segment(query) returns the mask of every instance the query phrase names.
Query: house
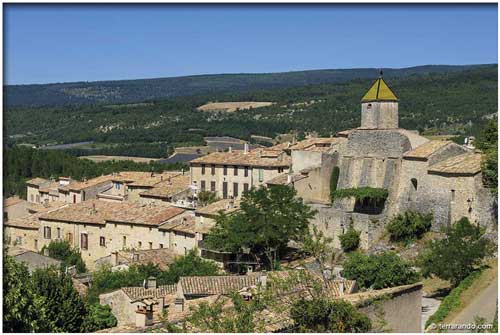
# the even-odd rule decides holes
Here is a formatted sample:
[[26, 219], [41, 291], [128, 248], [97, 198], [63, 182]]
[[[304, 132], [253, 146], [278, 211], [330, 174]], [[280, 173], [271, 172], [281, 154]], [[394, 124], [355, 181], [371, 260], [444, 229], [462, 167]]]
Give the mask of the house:
[[28, 214], [28, 209], [29, 205], [27, 201], [16, 196], [15, 197], [11, 197], [4, 199], [3, 206], [3, 220], [6, 221], [24, 216]]
[[191, 181], [193, 188], [196, 192], [201, 192], [208, 191], [216, 193], [217, 196], [225, 199], [231, 197], [236, 199], [241, 198], [243, 193], [251, 188], [262, 185], [267, 181], [281, 174], [288, 172], [291, 164], [291, 160], [282, 147], [278, 146], [267, 148], [259, 148], [250, 150], [246, 144], [244, 150], [231, 150], [227, 152], [215, 152], [199, 158], [190, 161], [190, 167]]
[[110, 255], [100, 258], [95, 261], [95, 268], [105, 265], [111, 266], [112, 270], [126, 269], [133, 264], [138, 265], [146, 265], [151, 263], [157, 266], [162, 270], [166, 270], [175, 260], [179, 255], [170, 249], [160, 248], [161, 249], [139, 250], [120, 250], [112, 252]]
[[155, 184], [147, 190], [139, 193], [139, 198], [142, 203], [159, 202], [164, 202], [181, 207], [188, 208], [194, 208], [194, 205], [192, 197], [192, 191], [190, 185], [190, 179], [189, 175], [178, 175], [171, 177], [169, 177]]
[[23, 263], [27, 266], [28, 270], [30, 273], [37, 269], [42, 269], [50, 267], [60, 268], [61, 261], [52, 258], [35, 252], [17, 247], [12, 247], [8, 249], [8, 255], [13, 257], [16, 262]]

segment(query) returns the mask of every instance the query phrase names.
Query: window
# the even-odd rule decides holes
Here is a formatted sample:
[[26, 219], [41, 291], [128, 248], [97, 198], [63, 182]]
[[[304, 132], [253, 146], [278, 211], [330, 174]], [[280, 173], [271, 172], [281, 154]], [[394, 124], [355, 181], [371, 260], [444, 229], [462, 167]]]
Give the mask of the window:
[[411, 182], [415, 191], [418, 189], [418, 183], [417, 179], [413, 178], [412, 177]]
[[215, 181], [211, 181], [210, 187], [210, 191], [213, 192], [217, 191], [216, 190], [216, 183]]
[[215, 175], [215, 165], [211, 165], [211, 175]]
[[238, 197], [238, 185], [239, 187], [238, 183], [233, 183], [233, 196], [234, 198]]
[[238, 176], [238, 167], [236, 166], [234, 166], [234, 176]]
[[61, 230], [58, 226], [57, 231], [57, 237], [58, 239], [61, 238]]
[[149, 249], [153, 249], [153, 242], [149, 242]]
[[44, 227], [44, 238], [47, 239], [51, 239], [51, 227], [46, 227], [48, 226]]
[[33, 201], [34, 203], [34, 196], [32, 193], [30, 197], [32, 203]]
[[245, 166], [244, 169], [244, 177], [248, 177], [248, 174], [249, 170], [248, 166]]
[[106, 245], [105, 241], [105, 237], [103, 236], [101, 236], [100, 239], [100, 246], [105, 247]]
[[201, 174], [204, 175], [205, 173], [205, 164], [202, 164], [201, 167]]
[[246, 192], [249, 190], [249, 184], [248, 183], [244, 183], [243, 186], [243, 191]]
[[138, 247], [139, 249], [142, 248], [142, 243], [140, 240], [138, 243]]
[[118, 190], [120, 190], [120, 186], [121, 187], [120, 183], [115, 183], [115, 188]]
[[227, 175], [227, 167], [225, 164], [223, 167], [223, 175]]
[[66, 238], [67, 241], [71, 244], [73, 244], [73, 238], [72, 233], [67, 233]]
[[82, 233], [81, 236], [81, 249], [84, 250], [88, 250], [88, 234], [86, 233]]
[[455, 190], [451, 190], [451, 201], [455, 201]]
[[279, 169], [278, 167], [278, 173], [282, 173], [284, 170], [284, 169], [280, 167]]
[[127, 240], [126, 236], [123, 236], [123, 247], [126, 247]]
[[228, 187], [228, 186], [227, 182], [223, 182], [223, 198], [226, 199], [227, 199]]
[[206, 183], [203, 179], [201, 182], [201, 191], [204, 192], [206, 188]]
[[368, 104], [367, 107], [368, 111], [369, 110], [372, 108], [372, 104]]
[[34, 241], [34, 246], [35, 250], [38, 250], [38, 241], [36, 238]]
[[160, 249], [163, 249], [164, 247], [164, 245], [160, 243], [159, 246]]
[[15, 245], [22, 245], [22, 238], [23, 237], [20, 236], [16, 237]]
[[9, 213], [5, 212], [4, 211], [3, 216], [4, 221], [8, 221], [8, 214]]
[[77, 195], [73, 194], [73, 203], [76, 203], [76, 196]]
[[263, 182], [264, 177], [263, 176], [264, 173], [263, 169], [259, 169], [259, 182]]

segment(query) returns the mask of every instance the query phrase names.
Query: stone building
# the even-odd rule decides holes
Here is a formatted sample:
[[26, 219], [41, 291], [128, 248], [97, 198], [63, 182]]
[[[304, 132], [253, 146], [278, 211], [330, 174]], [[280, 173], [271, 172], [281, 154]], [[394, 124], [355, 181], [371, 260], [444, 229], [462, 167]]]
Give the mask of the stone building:
[[[267, 185], [290, 185], [296, 189], [300, 197], [319, 212], [311, 222], [333, 239], [335, 247], [340, 247], [339, 235], [345, 232], [350, 225], [361, 232], [361, 246], [366, 249], [377, 242], [385, 230], [385, 225], [389, 219], [401, 212], [410, 209], [434, 214], [433, 231], [454, 222], [464, 216], [471, 220], [491, 229], [495, 220], [493, 210], [494, 199], [481, 182], [481, 152], [449, 141], [431, 141], [415, 132], [399, 128], [398, 121], [398, 98], [381, 76], [372, 85], [361, 101], [361, 124], [359, 128], [339, 132], [335, 138], [325, 139], [309, 139], [290, 146], [292, 162], [290, 171], [284, 175], [268, 180]], [[357, 201], [353, 198], [337, 199], [332, 203], [330, 197], [330, 179], [335, 168], [338, 175], [336, 189], [357, 189], [365, 187], [383, 189], [388, 192], [388, 197], [381, 205], [375, 206]], [[323, 145], [310, 146], [315, 142]]]
[[283, 151], [284, 147], [279, 145], [268, 148], [259, 148], [250, 150], [246, 144], [244, 150], [232, 150], [228, 152], [215, 152], [191, 161], [190, 162], [190, 175], [192, 186], [197, 192], [208, 191], [216, 193], [218, 197], [225, 198], [241, 198], [243, 192], [251, 188], [265, 184], [265, 182], [281, 174], [288, 172], [291, 162], [290, 157]]

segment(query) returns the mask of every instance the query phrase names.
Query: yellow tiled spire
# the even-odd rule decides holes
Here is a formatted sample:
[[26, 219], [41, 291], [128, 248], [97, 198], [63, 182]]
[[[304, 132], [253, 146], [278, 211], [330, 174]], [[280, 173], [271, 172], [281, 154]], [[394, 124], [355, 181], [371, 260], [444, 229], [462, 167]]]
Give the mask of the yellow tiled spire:
[[382, 76], [382, 72], [381, 70], [379, 78], [375, 81], [371, 87], [363, 97], [361, 102], [376, 101], [397, 101], [398, 99], [397, 95], [394, 93], [384, 80]]

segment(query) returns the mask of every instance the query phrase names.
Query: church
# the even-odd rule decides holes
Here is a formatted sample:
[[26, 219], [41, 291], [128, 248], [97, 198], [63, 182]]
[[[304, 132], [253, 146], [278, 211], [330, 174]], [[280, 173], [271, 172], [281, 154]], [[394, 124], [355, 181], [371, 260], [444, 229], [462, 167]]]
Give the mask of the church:
[[[318, 149], [291, 147], [292, 165], [288, 182], [307, 203], [318, 211], [313, 223], [328, 236], [333, 237], [335, 246], [340, 247], [339, 236], [351, 225], [361, 233], [361, 247], [368, 248], [376, 243], [385, 232], [386, 223], [396, 215], [408, 210], [434, 214], [432, 230], [438, 231], [464, 217], [489, 229], [493, 229], [496, 215], [494, 211], [495, 199], [482, 184], [481, 165], [481, 153], [472, 147], [445, 140], [430, 140], [413, 131], [399, 128], [398, 107], [399, 98], [384, 79], [381, 73], [361, 100], [361, 127], [337, 133], [328, 148]], [[334, 193], [333, 203], [329, 198], [330, 193]]]

